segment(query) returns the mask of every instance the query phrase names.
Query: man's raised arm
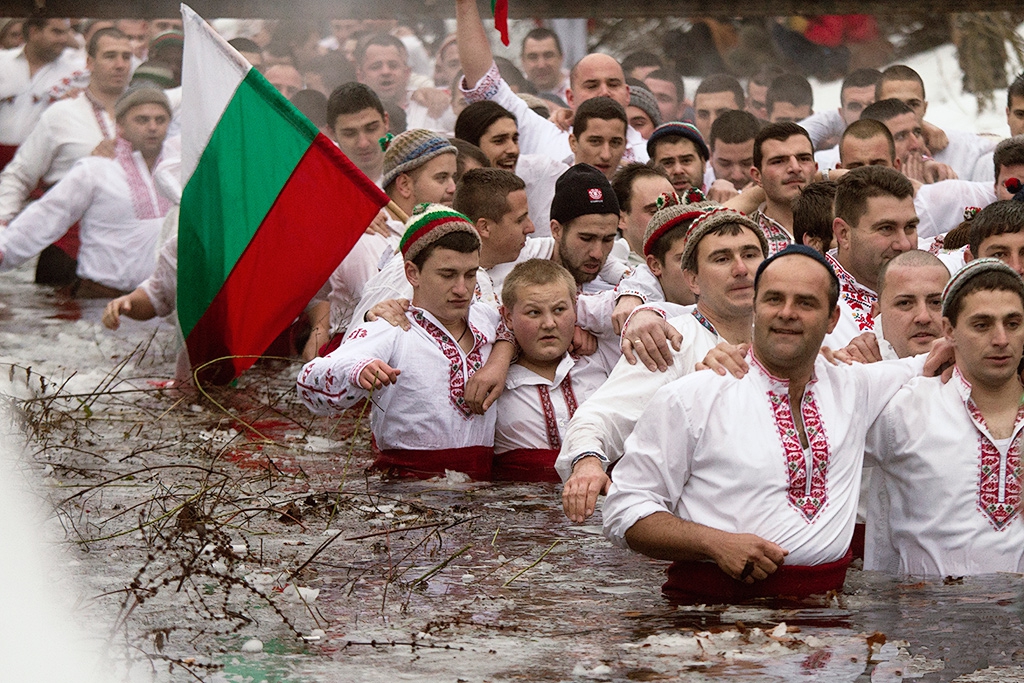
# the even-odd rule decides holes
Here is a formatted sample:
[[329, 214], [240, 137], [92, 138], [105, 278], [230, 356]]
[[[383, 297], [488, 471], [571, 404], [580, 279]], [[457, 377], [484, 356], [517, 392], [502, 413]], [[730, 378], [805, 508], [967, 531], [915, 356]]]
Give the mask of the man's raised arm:
[[471, 88], [487, 73], [493, 62], [493, 56], [481, 17], [475, 0], [456, 0], [457, 39], [458, 51], [467, 86]]

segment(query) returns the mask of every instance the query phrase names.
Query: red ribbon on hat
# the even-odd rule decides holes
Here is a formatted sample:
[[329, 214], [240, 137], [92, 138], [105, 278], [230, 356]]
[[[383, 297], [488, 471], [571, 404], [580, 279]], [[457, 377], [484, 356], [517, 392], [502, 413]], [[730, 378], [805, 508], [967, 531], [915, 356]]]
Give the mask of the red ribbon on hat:
[[503, 44], [508, 47], [510, 43], [508, 27], [508, 0], [491, 0], [491, 9], [494, 16], [494, 23], [496, 30], [498, 30]]

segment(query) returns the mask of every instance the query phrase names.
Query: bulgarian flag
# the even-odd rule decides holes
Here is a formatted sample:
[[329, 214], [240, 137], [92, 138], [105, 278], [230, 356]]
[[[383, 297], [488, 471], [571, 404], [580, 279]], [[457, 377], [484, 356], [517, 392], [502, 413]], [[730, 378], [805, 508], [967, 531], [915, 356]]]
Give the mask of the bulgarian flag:
[[494, 19], [495, 27], [499, 32], [502, 42], [505, 46], [509, 46], [510, 42], [509, 38], [508, 19], [508, 0], [491, 0], [491, 8]]
[[226, 382], [242, 373], [296, 319], [389, 199], [254, 68], [189, 7], [182, 5], [185, 40], [181, 113], [183, 191], [179, 217], [177, 313], [193, 369], [211, 361], [232, 356], [203, 377], [204, 381]]

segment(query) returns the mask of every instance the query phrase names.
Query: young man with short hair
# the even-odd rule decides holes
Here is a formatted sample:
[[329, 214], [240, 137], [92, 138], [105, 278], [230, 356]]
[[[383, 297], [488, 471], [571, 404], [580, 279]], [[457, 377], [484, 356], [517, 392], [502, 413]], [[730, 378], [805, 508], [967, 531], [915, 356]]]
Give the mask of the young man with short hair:
[[[925, 95], [924, 82], [915, 70], [905, 65], [893, 65], [884, 70], [876, 88], [876, 101], [891, 98], [899, 99], [913, 111], [919, 125], [927, 126], [924, 120], [928, 104]], [[951, 129], [944, 131], [948, 142], [942, 149], [931, 149], [931, 155], [937, 162], [949, 166], [958, 177], [970, 178], [979, 158], [994, 148], [994, 141], [986, 137], [960, 130]]]
[[645, 164], [633, 163], [620, 168], [612, 179], [612, 186], [620, 206], [620, 217], [619, 228], [630, 249], [628, 263], [633, 266], [638, 266], [645, 262], [643, 255], [643, 238], [650, 220], [659, 209], [658, 198], [675, 192], [665, 171], [659, 167], [653, 168]]
[[705, 185], [710, 186], [709, 178], [729, 181], [737, 191], [741, 191], [753, 182], [749, 171], [753, 166], [753, 153], [754, 141], [761, 127], [757, 119], [749, 112], [736, 110], [723, 113], [711, 126], [711, 136], [708, 141], [710, 152], [710, 163], [705, 175]]
[[518, 264], [504, 281], [501, 312], [505, 323], [517, 342], [518, 356], [509, 369], [505, 389], [493, 408], [496, 413], [493, 477], [497, 480], [560, 482], [554, 466], [566, 426], [575, 412], [605, 380], [618, 355], [606, 351], [615, 347], [614, 343], [605, 345], [605, 351], [576, 358], [568, 353], [576, 325], [577, 285], [571, 274], [551, 260], [531, 259]]
[[760, 226], [769, 242], [769, 255], [776, 253], [793, 242], [793, 226], [792, 203], [804, 188], [816, 178], [817, 170], [810, 138], [805, 130], [797, 124], [790, 122], [767, 124], [757, 135], [754, 142], [753, 163], [751, 178], [765, 191], [766, 203], [753, 217]]
[[813, 111], [813, 93], [810, 84], [804, 76], [798, 74], [786, 73], [779, 76], [774, 79], [768, 90], [767, 97], [768, 120], [773, 123], [786, 121], [793, 122], [798, 122], [810, 116]]
[[909, 180], [894, 169], [877, 166], [867, 166], [850, 171], [837, 182], [833, 230], [838, 247], [835, 256], [826, 256], [838, 276], [840, 284], [839, 319], [824, 342], [832, 348], [842, 348], [858, 335], [867, 331], [877, 331], [873, 310], [877, 297], [876, 291], [879, 272], [884, 264], [898, 254], [917, 248], [917, 218], [913, 198], [913, 187]]
[[733, 76], [725, 74], [714, 74], [704, 78], [699, 85], [694, 96], [694, 109], [696, 113], [695, 123], [703, 138], [707, 139], [710, 135], [712, 125], [717, 117], [729, 110], [744, 110], [745, 100], [742, 87]]
[[567, 100], [569, 85], [568, 73], [563, 71], [564, 56], [559, 36], [548, 28], [533, 28], [523, 39], [520, 58], [527, 79], [536, 86], [538, 93], [553, 95], [563, 102]]
[[431, 204], [411, 216], [401, 244], [405, 275], [413, 290], [412, 305], [406, 314], [411, 330], [407, 332], [383, 320], [359, 325], [351, 329], [345, 342], [325, 357], [312, 360], [300, 372], [296, 385], [301, 400], [316, 414], [336, 414], [368, 396], [372, 398], [371, 427], [378, 456], [373, 466], [403, 475], [424, 478], [444, 474], [445, 470], [461, 471], [478, 480], [490, 478], [495, 413], [475, 415], [467, 407], [463, 392], [467, 381], [486, 360], [496, 337], [498, 314], [492, 307], [472, 304], [479, 263], [479, 237], [468, 218], [443, 205]]
[[455, 125], [455, 136], [479, 147], [489, 158], [492, 166], [513, 172], [524, 180], [530, 205], [530, 214], [537, 229], [536, 236], [540, 237], [550, 235], [550, 208], [556, 180], [569, 167], [565, 163], [537, 154], [520, 154], [518, 124], [511, 112], [492, 101], [483, 101], [468, 105], [459, 115]]
[[569, 142], [573, 155], [572, 165], [587, 164], [598, 169], [610, 180], [618, 169], [626, 150], [628, 121], [625, 111], [621, 105], [609, 97], [595, 97], [587, 100], [580, 104], [576, 111], [573, 129], [569, 136]]
[[388, 133], [389, 121], [387, 113], [378, 95], [368, 85], [360, 83], [347, 83], [334, 90], [329, 97], [327, 107], [327, 124], [334, 140], [345, 155], [369, 178], [380, 187], [382, 181], [384, 153], [379, 140]]
[[685, 100], [685, 88], [683, 82], [675, 72], [663, 68], [651, 72], [643, 80], [645, 85], [655, 97], [660, 111], [662, 122], [687, 120], [683, 117], [687, 106]]
[[878, 465], [871, 484], [885, 489], [888, 506], [880, 505], [876, 496], [869, 508], [865, 568], [927, 578], [1024, 571], [1024, 525], [1020, 520], [1021, 498], [1020, 432], [1024, 427], [1023, 391], [1018, 371], [1024, 349], [1024, 282], [1008, 265], [992, 259], [980, 259], [967, 265], [951, 279], [942, 296], [942, 332], [954, 346], [955, 364], [953, 379], [944, 385], [938, 378], [916, 378], [897, 392], [868, 433], [866, 462]]
[[1019, 274], [1024, 274], [1024, 202], [1014, 199], [995, 202], [984, 208], [972, 219], [968, 254], [964, 257], [969, 261], [979, 258], [995, 258], [1005, 263]]
[[656, 258], [659, 251], [674, 252], [682, 248], [676, 268], [681, 268], [685, 286], [698, 295], [697, 306], [690, 312], [674, 315], [668, 321], [682, 337], [680, 347], [673, 351], [673, 362], [665, 372], [657, 372], [620, 360], [607, 381], [578, 412], [570, 424], [556, 467], [566, 484], [563, 493], [563, 510], [572, 521], [581, 522], [593, 513], [599, 493], [608, 491], [609, 478], [605, 472], [610, 464], [621, 457], [625, 441], [645, 407], [660, 388], [693, 371], [694, 364], [723, 339], [736, 344], [749, 342], [753, 296], [753, 276], [768, 247], [763, 234], [755, 223], [739, 213], [725, 209], [678, 204], [659, 211], [652, 220], [645, 247], [649, 259]]

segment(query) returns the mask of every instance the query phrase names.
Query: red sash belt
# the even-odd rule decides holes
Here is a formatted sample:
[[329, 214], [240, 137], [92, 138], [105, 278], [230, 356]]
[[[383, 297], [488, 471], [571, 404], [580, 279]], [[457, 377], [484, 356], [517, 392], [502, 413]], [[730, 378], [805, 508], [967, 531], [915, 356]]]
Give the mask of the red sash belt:
[[662, 588], [663, 594], [672, 601], [687, 604], [712, 603], [735, 603], [761, 597], [795, 597], [800, 598], [842, 589], [847, 569], [852, 560], [852, 554], [849, 550], [844, 557], [834, 562], [811, 566], [801, 566], [783, 565], [765, 579], [749, 584], [736, 580], [725, 574], [714, 562], [673, 562], [666, 571], [668, 579]]
[[491, 465], [493, 457], [493, 446], [477, 446], [461, 448], [428, 450], [413, 450], [399, 449], [379, 450], [374, 442], [373, 449], [377, 456], [371, 468], [389, 470], [395, 475], [425, 479], [444, 474], [446, 469], [465, 473], [473, 479], [479, 481], [489, 480], [491, 476]]
[[17, 145], [12, 145], [0, 144], [0, 171], [13, 159], [17, 151], [18, 147]]
[[550, 482], [560, 484], [561, 480], [554, 467], [559, 451], [555, 449], [516, 449], [503, 453], [494, 455], [492, 475], [494, 481]]

